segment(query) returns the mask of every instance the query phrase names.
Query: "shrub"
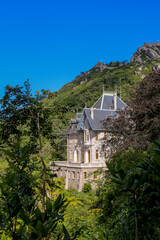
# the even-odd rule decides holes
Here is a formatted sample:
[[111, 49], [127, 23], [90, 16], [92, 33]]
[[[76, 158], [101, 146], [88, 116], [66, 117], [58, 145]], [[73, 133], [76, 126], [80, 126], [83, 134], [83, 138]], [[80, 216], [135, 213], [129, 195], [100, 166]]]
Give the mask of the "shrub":
[[90, 183], [85, 183], [83, 188], [82, 191], [86, 193], [91, 191], [92, 189], [92, 187]]

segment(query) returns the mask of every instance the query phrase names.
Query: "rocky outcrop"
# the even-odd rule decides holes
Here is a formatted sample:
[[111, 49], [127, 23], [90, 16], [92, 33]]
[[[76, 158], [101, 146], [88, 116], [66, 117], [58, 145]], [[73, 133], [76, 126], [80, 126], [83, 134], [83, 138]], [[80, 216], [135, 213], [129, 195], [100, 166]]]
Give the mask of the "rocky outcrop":
[[97, 62], [97, 63], [91, 70], [83, 72], [81, 72], [81, 74], [77, 76], [76, 75], [75, 81], [79, 83], [80, 84], [82, 84], [87, 83], [88, 79], [87, 80], [87, 75], [88, 75], [90, 74], [92, 69], [95, 69], [96, 71], [100, 71], [101, 73], [104, 69], [108, 68], [109, 69], [111, 68], [109, 67], [105, 64], [102, 62]]
[[140, 67], [133, 73], [136, 75], [140, 75], [143, 68], [141, 67]]
[[160, 64], [155, 64], [153, 67], [153, 71], [159, 71], [160, 69]]
[[102, 62], [97, 62], [97, 64], [92, 68], [99, 68], [100, 70], [101, 71], [102, 71], [107, 68], [107, 65]]
[[138, 48], [136, 52], [135, 52], [131, 58], [131, 62], [135, 61], [136, 62], [139, 64], [143, 63], [144, 60], [148, 59], [152, 60], [153, 59], [160, 59], [160, 42], [156, 42], [158, 43], [149, 43], [151, 44], [144, 43], [144, 46]]
[[[76, 76], [77, 77], [73, 80], [75, 81], [79, 84], [84, 84], [88, 82], [88, 75], [93, 72], [91, 71], [93, 70], [97, 72], [103, 72], [104, 69], [115, 69], [115, 68], [124, 66], [126, 63], [126, 61], [120, 62], [119, 63], [118, 61], [114, 63], [111, 62], [110, 64], [108, 64], [106, 64], [102, 62], [97, 62], [97, 64], [95, 64], [95, 66], [88, 71], [83, 72], [82, 71], [80, 75]], [[113, 63], [117, 65], [114, 66], [110, 66], [110, 65], [112, 63], [113, 65]]]
[[88, 79], [86, 77], [85, 80], [80, 82], [80, 84], [82, 84], [87, 83]]

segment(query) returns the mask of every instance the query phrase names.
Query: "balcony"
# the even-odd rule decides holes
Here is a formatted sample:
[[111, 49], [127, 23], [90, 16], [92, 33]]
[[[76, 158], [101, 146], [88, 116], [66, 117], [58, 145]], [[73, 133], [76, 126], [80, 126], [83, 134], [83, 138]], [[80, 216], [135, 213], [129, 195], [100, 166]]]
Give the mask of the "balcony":
[[[105, 163], [101, 162], [101, 163], [96, 162], [98, 163], [93, 162], [95, 163], [79, 163], [75, 162], [71, 163], [64, 161], [56, 161], [54, 162], [50, 162], [50, 166], [54, 168], [55, 167], [65, 167], [69, 168], [67, 167], [72, 168], [87, 168], [85, 167], [90, 168], [92, 168], [105, 167]], [[54, 165], [51, 164], [54, 163]]]
[[87, 146], [91, 146], [91, 142], [90, 141], [86, 141], [82, 143], [84, 144], [82, 145]]

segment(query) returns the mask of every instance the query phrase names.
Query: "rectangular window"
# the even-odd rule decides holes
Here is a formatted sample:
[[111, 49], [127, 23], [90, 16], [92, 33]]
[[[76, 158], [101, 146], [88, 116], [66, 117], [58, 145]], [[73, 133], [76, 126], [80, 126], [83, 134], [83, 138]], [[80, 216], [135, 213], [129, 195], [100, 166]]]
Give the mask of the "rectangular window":
[[73, 153], [74, 152], [70, 151], [70, 159], [72, 162], [73, 158]]
[[75, 179], [75, 172], [73, 170], [72, 175], [72, 179]]
[[96, 133], [95, 140], [98, 141], [98, 133]]
[[88, 150], [88, 163], [90, 163], [90, 150]]
[[96, 159], [98, 159], [98, 150], [96, 150]]
[[70, 171], [68, 171], [68, 178], [70, 178]]
[[84, 151], [82, 149], [81, 154], [81, 161], [83, 164], [84, 160]]
[[84, 172], [84, 179], [87, 179], [87, 172]]
[[105, 150], [104, 155], [105, 159], [107, 159], [107, 150]]
[[87, 132], [85, 132], [85, 142], [89, 141], [89, 133]]
[[97, 172], [94, 172], [94, 179], [97, 179]]
[[81, 133], [81, 142], [84, 142], [84, 135], [85, 134]]
[[78, 150], [77, 149], [76, 156], [76, 162], [78, 162], [79, 156]]

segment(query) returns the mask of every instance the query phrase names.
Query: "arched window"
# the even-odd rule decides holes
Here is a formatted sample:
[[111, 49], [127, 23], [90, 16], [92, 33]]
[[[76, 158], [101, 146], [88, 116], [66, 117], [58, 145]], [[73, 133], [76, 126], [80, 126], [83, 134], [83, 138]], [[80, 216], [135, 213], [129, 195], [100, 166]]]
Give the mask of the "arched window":
[[83, 144], [84, 140], [84, 135], [85, 134], [81, 133], [81, 141]]
[[73, 170], [72, 175], [72, 179], [75, 179], [75, 172]]

